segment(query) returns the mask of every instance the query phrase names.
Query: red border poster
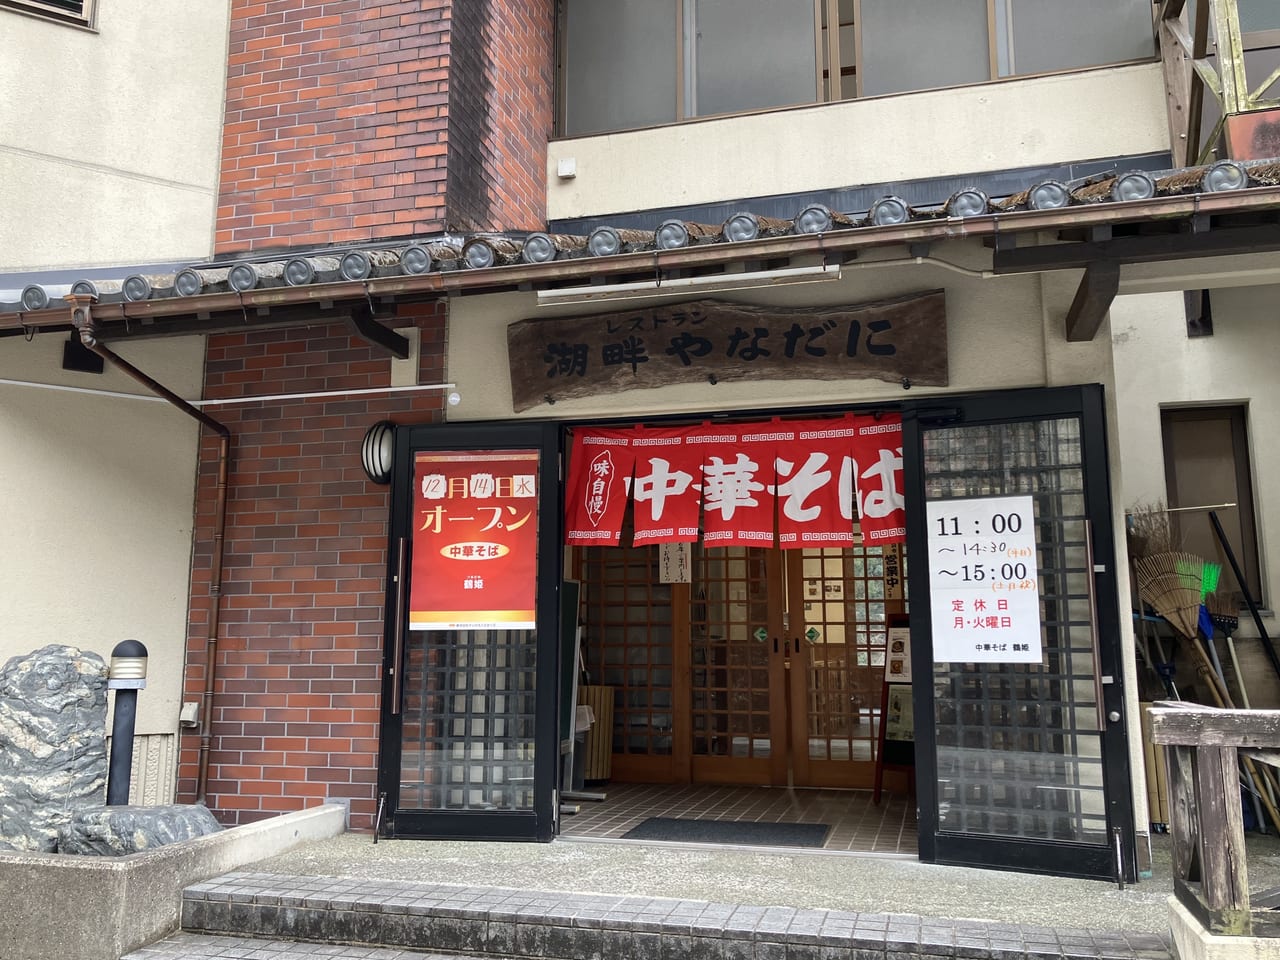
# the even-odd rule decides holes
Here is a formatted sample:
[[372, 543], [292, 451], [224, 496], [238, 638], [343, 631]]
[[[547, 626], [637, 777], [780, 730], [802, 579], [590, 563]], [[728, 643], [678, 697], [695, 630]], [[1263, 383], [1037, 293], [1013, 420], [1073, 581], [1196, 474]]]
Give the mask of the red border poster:
[[538, 479], [539, 452], [535, 450], [485, 451], [426, 451], [415, 454], [409, 624], [413, 630], [531, 629], [535, 627]]

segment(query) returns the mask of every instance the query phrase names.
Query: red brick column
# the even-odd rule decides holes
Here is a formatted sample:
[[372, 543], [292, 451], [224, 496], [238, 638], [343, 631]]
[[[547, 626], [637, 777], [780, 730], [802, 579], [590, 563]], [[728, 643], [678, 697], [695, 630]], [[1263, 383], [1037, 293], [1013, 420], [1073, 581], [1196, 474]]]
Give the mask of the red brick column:
[[[255, 403], [209, 409], [231, 429], [233, 439], [225, 543], [223, 596], [207, 802], [224, 824], [235, 825], [314, 805], [329, 797], [351, 798], [353, 829], [370, 829], [375, 812], [389, 489], [366, 480], [358, 451], [366, 429], [379, 419], [416, 424], [440, 419], [447, 391]], [[391, 359], [338, 325], [210, 336], [206, 352], [206, 399], [387, 386]], [[185, 699], [198, 700], [204, 688], [217, 445], [211, 434], [203, 438], [196, 494], [196, 542], [193, 563]], [[443, 381], [444, 306], [426, 305], [401, 314], [421, 329], [420, 384]], [[184, 732], [181, 739], [178, 798], [189, 802], [195, 795], [199, 735]]]

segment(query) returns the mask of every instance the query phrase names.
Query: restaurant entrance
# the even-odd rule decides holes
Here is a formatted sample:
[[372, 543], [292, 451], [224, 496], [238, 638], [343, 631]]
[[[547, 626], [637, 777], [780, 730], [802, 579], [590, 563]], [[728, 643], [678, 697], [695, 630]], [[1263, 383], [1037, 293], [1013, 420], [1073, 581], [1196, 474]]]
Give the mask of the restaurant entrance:
[[809, 547], [793, 550], [741, 547], [711, 548], [691, 543], [688, 582], [661, 583], [660, 547], [626, 545], [581, 548], [577, 568], [582, 587], [583, 652], [588, 677], [614, 691], [613, 776], [627, 782], [737, 784], [872, 788], [886, 658], [888, 617], [903, 611], [901, 550], [895, 546]]

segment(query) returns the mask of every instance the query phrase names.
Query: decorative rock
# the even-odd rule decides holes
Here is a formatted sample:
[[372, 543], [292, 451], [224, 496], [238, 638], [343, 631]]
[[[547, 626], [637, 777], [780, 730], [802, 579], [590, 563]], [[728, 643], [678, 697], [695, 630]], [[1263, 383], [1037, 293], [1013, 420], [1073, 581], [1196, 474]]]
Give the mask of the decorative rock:
[[107, 663], [98, 655], [65, 645], [50, 645], [23, 657], [13, 657], [0, 670], [0, 839], [20, 850], [50, 852], [55, 848], [58, 828], [81, 806], [103, 802], [106, 772]]
[[220, 831], [222, 827], [204, 805], [137, 806], [133, 804], [80, 809], [58, 832], [58, 852], [68, 854], [119, 856]]

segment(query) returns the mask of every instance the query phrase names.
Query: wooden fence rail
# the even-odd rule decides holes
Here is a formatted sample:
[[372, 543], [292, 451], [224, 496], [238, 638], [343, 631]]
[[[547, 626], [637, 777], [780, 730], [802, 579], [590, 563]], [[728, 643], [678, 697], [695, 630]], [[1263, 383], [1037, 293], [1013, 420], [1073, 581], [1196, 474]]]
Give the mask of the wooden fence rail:
[[[1239, 763], [1242, 758], [1273, 764], [1280, 758], [1280, 710], [1221, 709], [1190, 703], [1161, 701], [1151, 709], [1152, 740], [1167, 750], [1175, 896], [1211, 934], [1263, 937], [1280, 936], [1280, 915], [1272, 908], [1254, 908], [1249, 891], [1241, 803]], [[1254, 894], [1253, 901], [1269, 900], [1273, 894]]]

